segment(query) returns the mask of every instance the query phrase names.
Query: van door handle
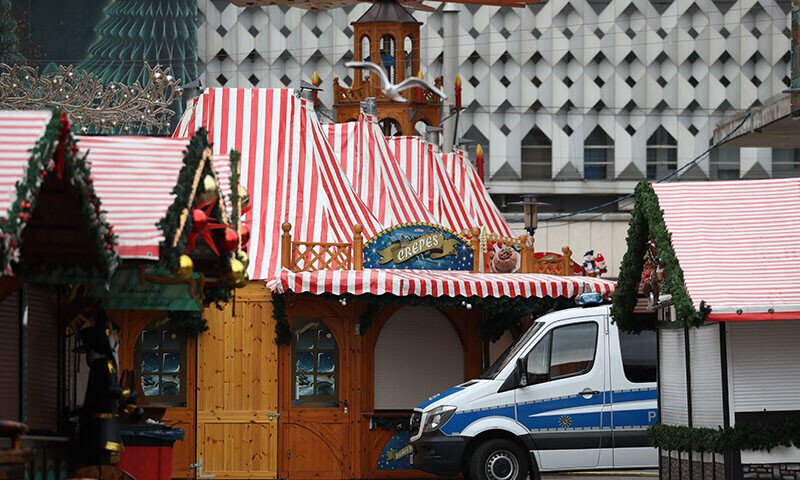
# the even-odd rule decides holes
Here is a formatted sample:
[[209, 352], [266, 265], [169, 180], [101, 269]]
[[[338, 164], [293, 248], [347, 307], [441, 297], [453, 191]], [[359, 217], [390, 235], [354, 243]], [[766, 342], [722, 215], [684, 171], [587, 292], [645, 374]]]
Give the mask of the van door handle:
[[585, 389], [578, 393], [578, 395], [585, 396], [595, 396], [601, 394], [601, 392], [597, 390], [592, 390], [588, 388], [585, 388]]

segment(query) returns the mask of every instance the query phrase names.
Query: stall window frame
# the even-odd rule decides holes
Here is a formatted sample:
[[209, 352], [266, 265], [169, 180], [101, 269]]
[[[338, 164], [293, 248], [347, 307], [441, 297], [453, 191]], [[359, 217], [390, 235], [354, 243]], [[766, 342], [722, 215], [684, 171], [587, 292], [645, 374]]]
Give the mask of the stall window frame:
[[[298, 318], [293, 323], [293, 332], [291, 344], [291, 401], [293, 405], [305, 407], [336, 407], [339, 403], [340, 386], [341, 382], [340, 355], [339, 343], [333, 331], [323, 318]], [[314, 327], [314, 343], [310, 349], [298, 349], [298, 335], [308, 330], [302, 330], [315, 322], [319, 325]], [[331, 395], [320, 395], [316, 394], [318, 375], [330, 375], [333, 379], [333, 390]], [[298, 379], [299, 375], [309, 375], [313, 377], [312, 383], [315, 389], [315, 394], [301, 396], [298, 391]], [[334, 368], [332, 372], [318, 372], [319, 356], [324, 353], [334, 353]], [[298, 371], [297, 366], [298, 353], [308, 353], [312, 353], [314, 361], [312, 371]], [[333, 341], [333, 349], [325, 348], [319, 349], [319, 336], [324, 330], [328, 332]]]
[[[179, 377], [179, 386], [180, 390], [177, 395], [165, 395], [160, 392], [156, 395], [145, 395], [146, 401], [150, 404], [156, 404], [174, 407], [187, 407], [187, 360], [188, 340], [184, 331], [170, 326], [165, 317], [159, 317], [151, 322], [140, 332], [134, 348], [134, 370], [136, 378], [141, 381], [142, 377], [154, 375], [159, 377], [159, 389], [163, 384], [163, 377], [175, 375]], [[142, 353], [156, 353], [158, 357], [158, 370], [151, 372], [142, 372]], [[163, 368], [164, 356], [170, 353], [179, 353], [179, 369], [177, 373], [165, 372]], [[146, 331], [160, 331], [158, 348], [143, 348], [142, 343]], [[177, 350], [173, 348], [163, 349], [164, 335], [169, 332], [176, 336], [178, 346]]]

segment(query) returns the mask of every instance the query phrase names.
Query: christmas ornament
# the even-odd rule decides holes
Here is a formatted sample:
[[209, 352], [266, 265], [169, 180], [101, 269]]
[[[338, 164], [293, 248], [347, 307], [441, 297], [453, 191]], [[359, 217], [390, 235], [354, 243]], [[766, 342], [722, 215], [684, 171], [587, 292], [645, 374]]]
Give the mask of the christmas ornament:
[[249, 255], [245, 252], [243, 251], [239, 251], [236, 256], [236, 257], [244, 266], [246, 270], [249, 265]]
[[208, 222], [208, 217], [202, 209], [197, 208], [192, 210], [192, 218], [193, 222], [192, 233], [198, 233], [206, 229]]
[[218, 195], [218, 188], [217, 183], [213, 176], [209, 174], [204, 177], [202, 182], [204, 191], [198, 195], [198, 200], [200, 203], [204, 203], [217, 197]]
[[239, 185], [238, 189], [238, 193], [241, 205], [241, 213], [245, 213], [249, 211], [251, 207], [249, 193], [243, 185]]
[[225, 253], [229, 253], [235, 251], [238, 246], [239, 236], [234, 230], [230, 228], [226, 228], [223, 233], [222, 237], [217, 245], [221, 251]]
[[250, 236], [250, 232], [249, 228], [245, 225], [241, 225], [240, 229], [241, 245], [245, 246], [249, 244]]
[[249, 282], [249, 275], [245, 271], [241, 279], [235, 282], [234, 286], [237, 288], [242, 288], [246, 286]]
[[244, 265], [237, 259], [234, 258], [229, 260], [228, 269], [226, 273], [225, 278], [227, 282], [235, 285], [243, 280], [245, 274], [246, 274]]
[[172, 272], [174, 276], [180, 279], [186, 279], [190, 277], [193, 272], [193, 262], [191, 258], [187, 255], [181, 255], [179, 259], [179, 267], [173, 272]]

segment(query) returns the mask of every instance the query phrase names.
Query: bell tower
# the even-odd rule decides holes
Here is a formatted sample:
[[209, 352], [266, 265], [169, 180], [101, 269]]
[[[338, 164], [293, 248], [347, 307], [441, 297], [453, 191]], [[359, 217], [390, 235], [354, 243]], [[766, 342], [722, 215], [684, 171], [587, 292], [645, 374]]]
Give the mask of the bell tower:
[[[411, 76], [417, 76], [420, 72], [420, 23], [396, 0], [377, 0], [354, 24], [354, 61], [369, 61], [383, 66], [392, 82], [396, 84]], [[334, 105], [337, 123], [357, 120], [360, 110], [360, 103], [371, 96], [376, 99], [378, 121], [385, 135], [414, 135], [415, 127], [420, 122], [433, 127], [439, 127], [442, 103], [441, 98], [429, 91], [419, 88], [408, 89], [400, 93], [407, 99], [406, 103], [393, 102], [382, 94], [379, 76], [364, 69], [354, 69], [352, 85], [348, 88], [340, 85], [338, 77], [334, 79]], [[441, 88], [441, 76], [435, 80], [436, 87]]]

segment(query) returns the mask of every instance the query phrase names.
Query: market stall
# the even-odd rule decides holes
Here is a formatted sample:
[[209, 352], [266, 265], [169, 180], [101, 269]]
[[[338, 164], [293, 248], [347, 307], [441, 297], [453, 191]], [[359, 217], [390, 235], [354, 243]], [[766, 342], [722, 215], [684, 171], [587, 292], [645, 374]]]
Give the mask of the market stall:
[[800, 407], [796, 377], [800, 354], [795, 346], [800, 327], [800, 281], [786, 269], [800, 255], [797, 210], [800, 205], [800, 180], [789, 179], [641, 185], [636, 188], [636, 201], [628, 236], [628, 249], [621, 268], [618, 293], [614, 297], [612, 314], [623, 330], [638, 331], [645, 326], [634, 312], [639, 286], [643, 283], [658, 314], [659, 382], [660, 424], [650, 430], [650, 440], [661, 449], [661, 478], [716, 478], [769, 477], [795, 478], [800, 462], [800, 451], [796, 436]]

